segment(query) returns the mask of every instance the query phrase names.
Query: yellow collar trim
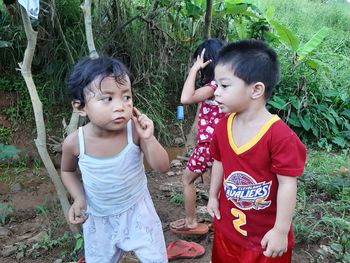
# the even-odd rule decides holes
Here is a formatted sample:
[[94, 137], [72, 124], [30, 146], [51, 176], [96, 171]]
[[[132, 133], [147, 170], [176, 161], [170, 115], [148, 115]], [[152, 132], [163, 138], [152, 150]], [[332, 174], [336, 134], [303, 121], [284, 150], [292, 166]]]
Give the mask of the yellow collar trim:
[[262, 127], [255, 136], [251, 139], [245, 144], [239, 147], [237, 147], [235, 143], [234, 143], [232, 131], [232, 125], [235, 114], [236, 113], [231, 113], [227, 121], [227, 130], [229, 141], [229, 143], [231, 147], [236, 154], [240, 154], [248, 150], [254, 146], [264, 135], [269, 129], [272, 125], [272, 124], [281, 119], [276, 115], [273, 115]]

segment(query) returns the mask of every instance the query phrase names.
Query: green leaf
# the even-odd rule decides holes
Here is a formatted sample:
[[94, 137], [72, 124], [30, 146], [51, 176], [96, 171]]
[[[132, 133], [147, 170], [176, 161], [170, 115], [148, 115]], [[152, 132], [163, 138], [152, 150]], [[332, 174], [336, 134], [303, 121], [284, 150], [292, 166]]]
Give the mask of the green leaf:
[[332, 142], [343, 148], [344, 148], [344, 147], [346, 144], [346, 142], [344, 138], [342, 137], [336, 137], [332, 139]]
[[303, 127], [306, 131], [309, 131], [312, 126], [313, 126], [311, 121], [309, 115], [305, 115], [304, 118], [301, 116], [299, 116], [299, 120]]
[[275, 12], [275, 8], [274, 6], [270, 6], [266, 9], [265, 14], [266, 18], [268, 19], [272, 19], [273, 16]]
[[341, 116], [342, 115], [349, 118], [350, 120], [350, 110], [349, 109], [345, 109], [341, 112]]
[[280, 42], [280, 41], [279, 37], [275, 34], [269, 31], [264, 31], [263, 34], [264, 38], [270, 43], [276, 42]]
[[190, 1], [186, 1], [184, 13], [185, 13], [190, 17], [195, 18], [193, 19], [198, 19], [202, 16], [203, 12], [200, 6], [194, 4]]
[[241, 22], [237, 19], [235, 19], [234, 22], [235, 27], [238, 35], [240, 39], [242, 39], [247, 38], [248, 34], [246, 30], [246, 29], [245, 25], [243, 21]]
[[237, 38], [236, 34], [228, 34], [227, 39], [228, 37], [228, 40], [232, 41], [237, 40]]
[[312, 133], [313, 133], [316, 138], [318, 138], [319, 134], [319, 131], [317, 127], [315, 126], [311, 126]]
[[80, 234], [79, 234], [75, 236], [75, 246], [74, 251], [78, 251], [83, 248], [84, 240], [83, 236]]
[[310, 67], [310, 68], [314, 70], [318, 70], [322, 67], [321, 66], [318, 61], [313, 59], [310, 59], [305, 61], [306, 65]]
[[333, 89], [324, 89], [323, 92], [325, 96], [330, 98], [335, 97], [336, 97], [340, 94], [339, 93], [337, 90]]
[[344, 92], [340, 92], [340, 94], [339, 94], [341, 99], [343, 102], [347, 102], [348, 101], [350, 96], [349, 95], [348, 93]]
[[348, 137], [350, 137], [350, 124], [347, 122], [345, 122], [344, 125], [349, 132], [347, 133], [349, 134]]
[[2, 144], [0, 142], [0, 160], [8, 158], [13, 156], [20, 152], [21, 151], [17, 148], [15, 146]]
[[302, 127], [302, 126], [297, 116], [293, 111], [287, 120], [288, 123], [294, 126], [298, 127]]
[[334, 125], [336, 125], [336, 123], [334, 119], [330, 114], [326, 114], [325, 112], [321, 112], [321, 113], [328, 121]]
[[274, 107], [275, 108], [280, 110], [285, 108], [287, 104], [286, 101], [281, 98], [277, 96], [275, 96], [267, 103], [270, 105]]
[[250, 4], [248, 5], [252, 4], [252, 1], [250, 0], [225, 0], [225, 4], [228, 4], [226, 3], [231, 4]]
[[296, 50], [297, 54], [297, 60], [300, 61], [302, 60], [317, 48], [323, 41], [327, 35], [329, 31], [329, 28], [325, 27], [324, 27], [315, 34], [314, 35], [308, 42], [301, 46]]
[[42, 204], [38, 204], [35, 208], [38, 213], [44, 215], [46, 217], [48, 217], [48, 212], [47, 208], [43, 205]]
[[293, 107], [297, 110], [299, 110], [301, 106], [301, 102], [300, 98], [295, 96], [291, 96], [289, 99], [290, 102], [292, 106]]
[[247, 10], [248, 11], [244, 11], [242, 14], [242, 15], [247, 17], [251, 19], [252, 18], [260, 18], [260, 16], [255, 13], [251, 11]]
[[81, 238], [77, 240], [75, 246], [74, 251], [76, 251], [80, 250], [83, 246], [83, 242], [84, 242], [83, 238]]
[[337, 243], [332, 243], [331, 246], [331, 248], [335, 251], [339, 253], [343, 253], [345, 251], [343, 251], [344, 249], [342, 245]]
[[231, 15], [241, 15], [247, 10], [248, 6], [249, 5], [243, 4], [239, 4], [225, 3], [226, 14]]
[[12, 43], [7, 41], [0, 40], [0, 48], [11, 47], [12, 45]]
[[340, 118], [337, 112], [332, 108], [330, 108], [329, 111], [332, 116], [333, 114], [333, 116], [336, 120], [340, 120], [338, 119]]
[[277, 32], [282, 42], [287, 45], [287, 47], [291, 48], [293, 51], [297, 51], [299, 47], [299, 40], [296, 35], [292, 32], [286, 27], [276, 21], [272, 19], [273, 20], [269, 20], [269, 22]]

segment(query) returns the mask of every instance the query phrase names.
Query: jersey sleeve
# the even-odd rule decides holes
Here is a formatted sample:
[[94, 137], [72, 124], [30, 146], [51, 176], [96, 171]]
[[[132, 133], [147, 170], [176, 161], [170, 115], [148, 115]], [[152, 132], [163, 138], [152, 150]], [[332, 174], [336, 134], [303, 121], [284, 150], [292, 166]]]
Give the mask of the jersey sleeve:
[[276, 140], [273, 144], [271, 148], [271, 171], [277, 174], [289, 176], [298, 176], [302, 175], [304, 169], [306, 158], [306, 148], [304, 144], [300, 140], [296, 134], [290, 129], [284, 135], [282, 139]]

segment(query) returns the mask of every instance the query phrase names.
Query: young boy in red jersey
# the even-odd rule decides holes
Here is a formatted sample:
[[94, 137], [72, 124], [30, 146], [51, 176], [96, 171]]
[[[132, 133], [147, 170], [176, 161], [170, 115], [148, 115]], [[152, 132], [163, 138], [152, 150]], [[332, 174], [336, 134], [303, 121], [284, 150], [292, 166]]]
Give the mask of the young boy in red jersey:
[[270, 263], [274, 262], [283, 263], [291, 262], [291, 253], [294, 242], [292, 227], [292, 219], [296, 202], [297, 182], [296, 177], [302, 175], [306, 157], [306, 148], [295, 133], [276, 115], [271, 114], [266, 108], [266, 103], [279, 79], [279, 64], [275, 51], [267, 46], [264, 42], [252, 39], [229, 43], [220, 51], [215, 71], [215, 79], [218, 85], [214, 95], [222, 111], [230, 114], [221, 120], [215, 130], [213, 139], [210, 146], [210, 151], [214, 159], [212, 171], [208, 208], [209, 213], [214, 217], [214, 238], [212, 254], [212, 263]]

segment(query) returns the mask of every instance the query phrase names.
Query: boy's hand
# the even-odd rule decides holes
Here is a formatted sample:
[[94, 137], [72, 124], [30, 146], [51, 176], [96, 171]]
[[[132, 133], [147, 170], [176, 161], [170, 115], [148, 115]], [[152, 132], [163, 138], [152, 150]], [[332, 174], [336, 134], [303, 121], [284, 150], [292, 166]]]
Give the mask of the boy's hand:
[[154, 125], [152, 120], [148, 118], [145, 114], [143, 114], [135, 107], [133, 107], [133, 114], [132, 118], [134, 122], [136, 130], [140, 137], [145, 140], [152, 138], [152, 137], [154, 133]]
[[274, 258], [278, 256], [282, 256], [288, 249], [288, 233], [282, 233], [273, 227], [272, 229], [267, 232], [263, 238], [261, 242], [261, 247], [266, 250], [262, 253], [267, 257], [271, 257]]
[[219, 202], [217, 198], [209, 198], [208, 204], [207, 206], [207, 210], [208, 212], [213, 218], [216, 217], [216, 219], [220, 220], [221, 217], [219, 209]]
[[205, 68], [208, 64], [212, 62], [212, 60], [209, 60], [205, 62], [204, 61], [205, 48], [204, 48], [201, 53], [202, 54], [198, 55], [196, 61], [192, 67], [194, 69], [197, 71], [199, 71], [201, 69]]
[[69, 222], [72, 224], [81, 224], [85, 222], [88, 217], [88, 216], [86, 213], [86, 205], [85, 200], [80, 200], [76, 199], [73, 203], [68, 212]]

